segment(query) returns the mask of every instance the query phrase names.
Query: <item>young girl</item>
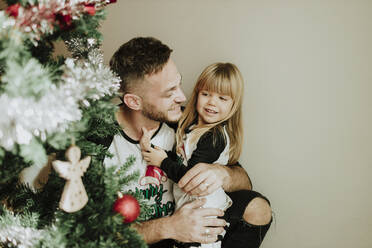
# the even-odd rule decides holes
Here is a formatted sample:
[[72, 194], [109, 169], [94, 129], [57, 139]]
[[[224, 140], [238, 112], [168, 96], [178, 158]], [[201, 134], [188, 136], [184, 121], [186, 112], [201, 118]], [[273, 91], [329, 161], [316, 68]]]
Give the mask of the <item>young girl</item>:
[[[240, 155], [242, 146], [242, 124], [241, 111], [243, 88], [243, 80], [240, 72], [236, 66], [230, 63], [214, 63], [206, 68], [201, 74], [198, 79], [190, 99], [180, 120], [176, 134], [176, 153], [172, 152], [166, 152], [156, 147], [148, 149], [142, 151], [143, 158], [151, 165], [159, 167], [164, 171], [170, 179], [177, 183], [187, 171], [196, 164], [201, 162], [208, 163], [218, 163], [222, 165], [235, 164]], [[204, 207], [211, 207], [218, 208], [225, 210], [232, 204], [231, 200], [221, 187], [214, 192], [206, 196], [206, 202]], [[182, 205], [195, 199], [196, 198], [184, 193], [175, 183], [173, 191], [176, 203], [176, 209], [180, 208]], [[144, 134], [141, 140], [142, 147], [150, 147], [149, 142], [150, 138], [147, 130], [144, 129]], [[221, 241], [210, 244], [203, 244], [199, 247], [221, 247]]]

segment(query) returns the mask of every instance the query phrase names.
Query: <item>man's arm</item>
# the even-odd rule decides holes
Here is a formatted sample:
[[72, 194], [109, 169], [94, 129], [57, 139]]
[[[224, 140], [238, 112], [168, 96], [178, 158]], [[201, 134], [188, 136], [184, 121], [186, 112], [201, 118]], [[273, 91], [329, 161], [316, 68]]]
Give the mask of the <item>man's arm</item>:
[[186, 175], [180, 180], [178, 184], [181, 189], [188, 193], [192, 195], [204, 196], [209, 194], [213, 192], [218, 188], [222, 186], [226, 192], [231, 192], [239, 190], [251, 190], [252, 188], [251, 180], [246, 172], [241, 166], [237, 165], [229, 166], [225, 166], [217, 164], [213, 164], [199, 163], [186, 173]]
[[[138, 224], [132, 225], [143, 237], [146, 243], [150, 244], [158, 242], [164, 239], [174, 239], [183, 242], [190, 242], [209, 243], [217, 241], [217, 236], [223, 232], [223, 228], [226, 224], [225, 220], [217, 218], [210, 218], [210, 216], [223, 216], [223, 211], [218, 209], [210, 208], [200, 208], [205, 204], [205, 199], [200, 200], [196, 200], [190, 203], [186, 204], [175, 212], [172, 216], [159, 218]], [[207, 228], [209, 235], [205, 235]]]

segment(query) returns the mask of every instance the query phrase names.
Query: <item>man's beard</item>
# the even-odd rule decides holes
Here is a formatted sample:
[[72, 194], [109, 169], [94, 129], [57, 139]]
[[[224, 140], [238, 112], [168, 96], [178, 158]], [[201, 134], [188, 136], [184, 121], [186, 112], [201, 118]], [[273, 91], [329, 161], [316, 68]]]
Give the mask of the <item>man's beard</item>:
[[176, 119], [178, 120], [170, 120], [168, 117], [167, 113], [161, 112], [162, 111], [157, 111], [155, 106], [150, 103], [143, 102], [142, 114], [146, 117], [151, 120], [162, 122], [174, 123], [178, 122], [179, 118]]

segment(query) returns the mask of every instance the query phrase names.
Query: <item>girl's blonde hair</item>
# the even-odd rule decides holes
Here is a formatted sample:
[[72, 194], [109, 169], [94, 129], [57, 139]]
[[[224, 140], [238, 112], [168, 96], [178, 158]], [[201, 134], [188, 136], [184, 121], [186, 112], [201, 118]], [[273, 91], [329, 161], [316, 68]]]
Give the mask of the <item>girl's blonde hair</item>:
[[218, 130], [223, 133], [223, 124], [226, 124], [226, 130], [228, 134], [230, 142], [229, 159], [229, 164], [233, 164], [236, 163], [241, 153], [243, 137], [242, 118], [242, 113], [243, 83], [243, 78], [238, 68], [234, 64], [228, 63], [215, 63], [206, 67], [198, 78], [190, 99], [179, 122], [176, 136], [177, 144], [177, 150], [182, 149], [181, 148], [185, 134], [185, 130], [197, 120], [198, 114], [196, 108], [199, 92], [203, 90], [214, 92], [224, 95], [229, 95], [233, 101], [231, 112], [222, 120], [218, 122], [204, 125], [193, 130], [195, 139], [210, 130], [214, 132]]

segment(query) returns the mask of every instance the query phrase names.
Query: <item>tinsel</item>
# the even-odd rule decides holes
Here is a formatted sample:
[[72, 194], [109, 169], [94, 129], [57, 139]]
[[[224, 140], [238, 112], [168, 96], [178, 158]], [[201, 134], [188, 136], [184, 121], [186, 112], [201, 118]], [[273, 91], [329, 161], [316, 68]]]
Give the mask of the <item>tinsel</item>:
[[[40, 137], [45, 140], [47, 134], [51, 134], [55, 132], [63, 132], [68, 126], [69, 122], [80, 120], [82, 114], [79, 106], [82, 104], [89, 106], [87, 99], [97, 100], [106, 95], [113, 95], [119, 88], [120, 79], [113, 74], [108, 67], [103, 64], [103, 57], [100, 51], [91, 45], [87, 60], [71, 59], [66, 59], [64, 67], [64, 73], [61, 79], [63, 81], [57, 86], [51, 83], [49, 89], [39, 99], [20, 97], [11, 97], [5, 93], [0, 96], [0, 112], [3, 116], [0, 120], [0, 145], [7, 150], [12, 149], [14, 144], [28, 144], [34, 136]], [[26, 79], [28, 75], [26, 74], [22, 76]], [[74, 41], [77, 45], [79, 41]]]
[[71, 24], [73, 20], [78, 20], [85, 12], [91, 15], [95, 13], [95, 9], [101, 8], [105, 5], [114, 2], [109, 0], [39, 0], [37, 5], [34, 5], [34, 1], [29, 0], [29, 6], [25, 7], [18, 4], [13, 5], [9, 7], [7, 13], [14, 18], [13, 19], [12, 26], [13, 26], [28, 34], [31, 41], [36, 45], [38, 40], [40, 40], [42, 35], [51, 34], [54, 32], [56, 22], [60, 27], [61, 29], [68, 28]]
[[39, 101], [31, 98], [27, 98], [19, 97], [11, 98], [5, 94], [0, 96], [0, 112], [2, 113], [2, 117], [0, 121], [0, 145], [7, 150], [11, 150], [15, 144], [28, 144], [34, 136], [41, 137], [44, 141], [47, 134], [64, 131], [67, 127], [69, 122], [79, 120], [81, 117], [81, 112], [77, 103], [73, 97], [68, 93], [59, 88], [60, 89], [51, 90], [47, 94], [43, 95]]
[[[86, 47], [83, 39], [73, 39], [67, 43], [70, 51], [74, 54], [83, 49], [87, 55], [84, 59], [77, 56], [65, 60], [65, 65], [60, 69], [64, 72], [58, 84], [51, 83], [52, 72], [31, 57], [27, 59], [28, 52], [22, 51], [21, 46], [25, 39], [32, 39], [32, 36], [27, 37], [27, 32], [37, 35], [46, 31], [53, 25], [45, 25], [49, 20], [46, 16], [53, 16], [48, 11], [56, 12], [69, 9], [71, 13], [77, 13], [77, 5], [85, 3], [103, 4], [107, 1], [62, 1], [52, 0], [54, 1], [39, 1], [39, 5], [30, 9], [19, 7], [16, 18], [9, 18], [0, 11], [0, 20], [2, 24], [0, 28], [0, 33], [7, 45], [0, 55], [6, 59], [7, 68], [1, 79], [5, 91], [0, 97], [0, 111], [2, 115], [0, 122], [0, 145], [7, 150], [11, 150], [15, 144], [29, 144], [34, 135], [44, 141], [48, 134], [65, 131], [69, 123], [80, 120], [82, 114], [79, 106], [89, 106], [89, 100], [97, 100], [106, 95], [112, 95], [119, 89], [119, 80], [103, 63], [103, 56], [93, 39], [88, 39]], [[24, 26], [26, 30], [13, 29], [16, 25], [20, 27]], [[33, 27], [30, 31], [25, 27]], [[22, 19], [30, 17], [27, 21]], [[14, 43], [18, 46], [13, 47]]]
[[39, 241], [42, 237], [43, 231], [32, 228], [19, 226], [11, 226], [6, 228], [0, 229], [0, 246], [2, 242], [7, 247], [27, 248], [31, 248], [35, 246]]
[[18, 216], [10, 211], [3, 209], [3, 214], [0, 218], [0, 247], [14, 247], [25, 248], [34, 247], [39, 241], [43, 236], [44, 230], [38, 230], [34, 228], [36, 216], [32, 215], [28, 215], [28, 217], [22, 216]]
[[16, 21], [12, 18], [8, 18], [4, 11], [0, 11], [0, 37], [5, 36], [7, 31], [14, 26]]
[[96, 46], [96, 42], [92, 39], [87, 39], [87, 47], [83, 39], [77, 39], [75, 38], [65, 42], [73, 54], [81, 54], [83, 49], [89, 51], [88, 54], [87, 59], [82, 60], [77, 57], [76, 59], [66, 58], [64, 74], [61, 78], [66, 82], [64, 90], [71, 92], [77, 100], [81, 95], [78, 94], [85, 93], [88, 95], [82, 96], [90, 99], [97, 100], [106, 95], [111, 95], [119, 89], [120, 85], [120, 78], [116, 77], [109, 68], [103, 64], [103, 55], [100, 50]]
[[61, 248], [65, 248], [65, 243], [63, 239], [63, 234], [59, 232], [55, 225], [53, 224], [47, 228], [43, 229], [37, 229], [36, 227], [39, 220], [38, 214], [26, 212], [21, 215], [12, 213], [13, 212], [3, 208], [0, 205], [0, 247], [6, 247], [29, 248], [36, 247]]

